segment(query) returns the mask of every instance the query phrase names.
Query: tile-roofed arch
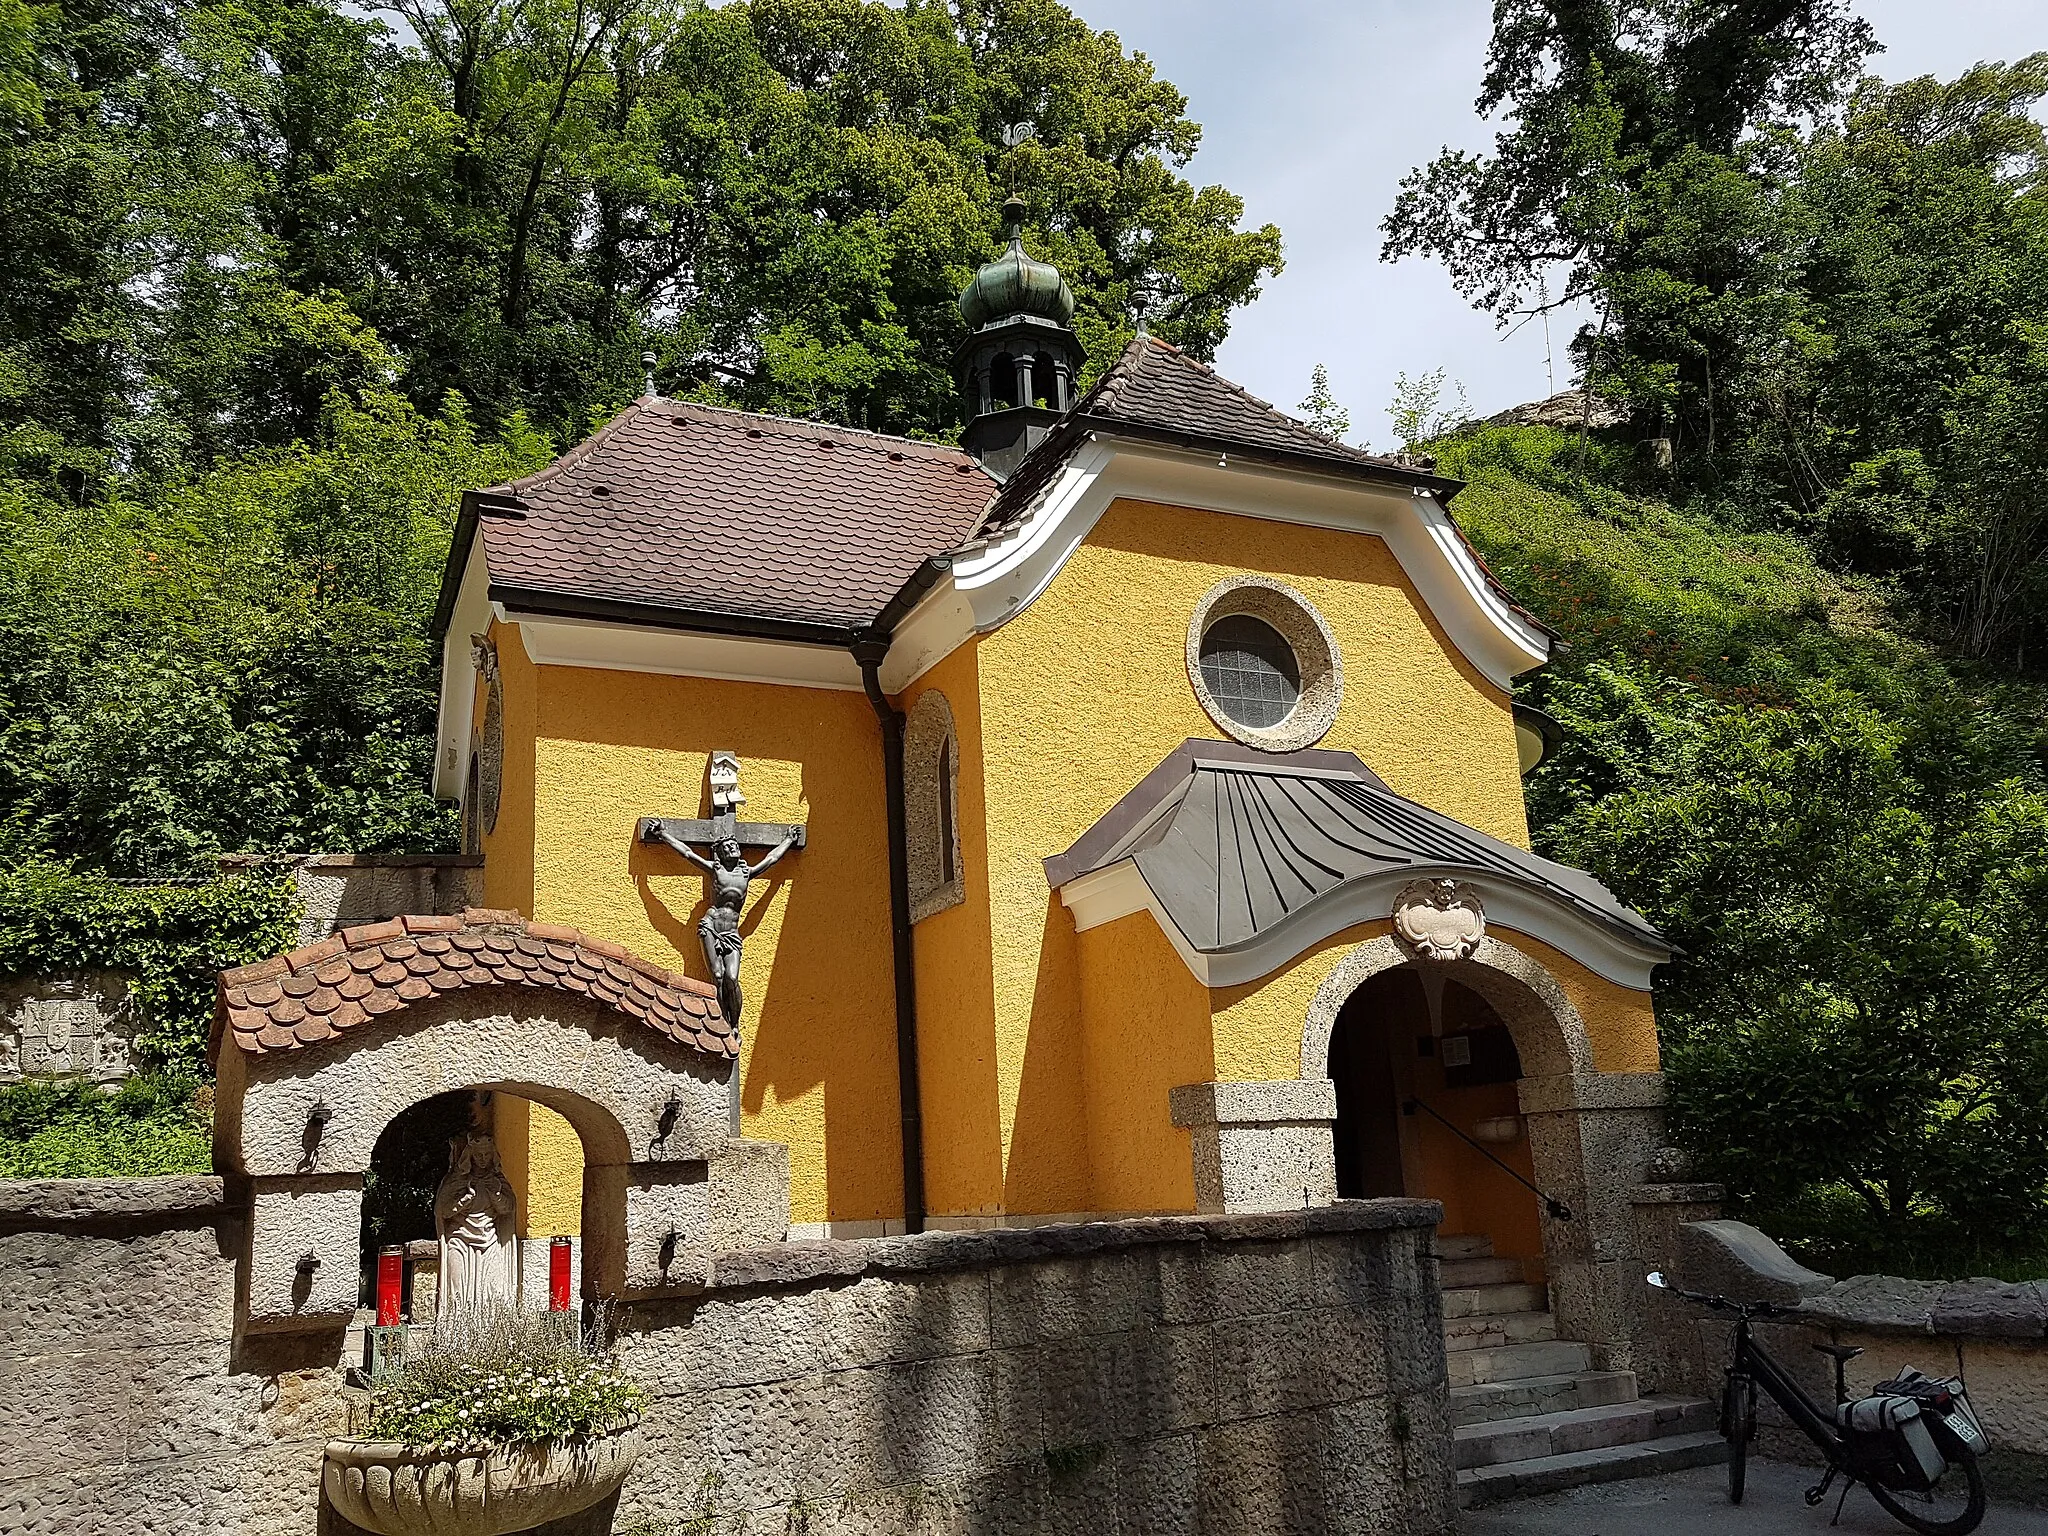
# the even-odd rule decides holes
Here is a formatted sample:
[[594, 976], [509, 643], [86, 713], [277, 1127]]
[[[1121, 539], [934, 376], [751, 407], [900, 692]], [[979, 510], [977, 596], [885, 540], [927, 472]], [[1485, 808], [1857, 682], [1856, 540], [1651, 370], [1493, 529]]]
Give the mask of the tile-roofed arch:
[[326, 939], [260, 963], [221, 973], [212, 1049], [215, 1057], [230, 1044], [251, 1055], [320, 1046], [381, 1017], [453, 991], [476, 987], [507, 987], [563, 992], [582, 996], [637, 1021], [679, 1045], [727, 1061], [738, 1056], [738, 1032], [723, 1018], [712, 986], [635, 957], [621, 946], [562, 925], [526, 921], [516, 912], [468, 908], [459, 916], [409, 916], [341, 929]]

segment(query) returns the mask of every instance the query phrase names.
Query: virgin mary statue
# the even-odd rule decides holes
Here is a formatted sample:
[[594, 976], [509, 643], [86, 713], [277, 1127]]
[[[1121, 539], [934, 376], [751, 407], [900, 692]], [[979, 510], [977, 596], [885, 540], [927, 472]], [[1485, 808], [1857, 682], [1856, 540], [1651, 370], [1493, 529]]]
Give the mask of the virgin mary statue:
[[451, 1142], [450, 1170], [438, 1188], [435, 1201], [436, 1230], [440, 1241], [439, 1320], [459, 1327], [499, 1308], [509, 1309], [517, 1305], [518, 1283], [514, 1228], [515, 1196], [502, 1172], [493, 1137], [484, 1132], [472, 1132]]

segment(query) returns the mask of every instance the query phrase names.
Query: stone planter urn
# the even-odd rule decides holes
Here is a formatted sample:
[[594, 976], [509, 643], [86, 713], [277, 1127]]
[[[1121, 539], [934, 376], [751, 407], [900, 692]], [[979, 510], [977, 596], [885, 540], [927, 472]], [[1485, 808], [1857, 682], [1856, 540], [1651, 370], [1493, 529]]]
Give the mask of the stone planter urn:
[[322, 1480], [329, 1504], [352, 1524], [385, 1536], [505, 1536], [583, 1511], [619, 1489], [644, 1445], [636, 1422], [602, 1434], [457, 1452], [386, 1441], [345, 1439], [327, 1443]]

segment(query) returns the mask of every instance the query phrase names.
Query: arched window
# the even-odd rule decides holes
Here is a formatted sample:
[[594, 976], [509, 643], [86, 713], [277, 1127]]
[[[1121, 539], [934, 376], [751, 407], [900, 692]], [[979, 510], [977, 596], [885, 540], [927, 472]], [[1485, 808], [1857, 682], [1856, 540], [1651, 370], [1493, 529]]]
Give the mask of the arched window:
[[958, 825], [958, 748], [952, 713], [943, 693], [927, 689], [910, 709], [905, 726], [904, 787], [910, 899], [914, 922], [964, 901]]

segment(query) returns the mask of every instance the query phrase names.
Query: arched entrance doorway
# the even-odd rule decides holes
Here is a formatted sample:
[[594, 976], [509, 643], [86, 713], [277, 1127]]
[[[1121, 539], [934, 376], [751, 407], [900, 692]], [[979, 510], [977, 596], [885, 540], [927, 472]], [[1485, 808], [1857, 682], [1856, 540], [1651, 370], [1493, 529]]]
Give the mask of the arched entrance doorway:
[[[522, 1304], [537, 1311], [546, 1305], [551, 1245], [556, 1238], [569, 1239], [571, 1295], [580, 1294], [581, 1234], [586, 1224], [584, 1208], [586, 1152], [575, 1124], [546, 1105], [505, 1089], [487, 1087], [443, 1092], [417, 1102], [396, 1115], [377, 1138], [364, 1177], [359, 1306], [373, 1306], [377, 1255], [389, 1245], [404, 1246], [413, 1259], [437, 1240], [436, 1203], [457, 1139], [478, 1131], [491, 1134], [515, 1207], [510, 1220], [517, 1246], [516, 1272]], [[405, 1265], [407, 1316], [420, 1317], [410, 1288], [416, 1265]], [[431, 1316], [431, 1297], [421, 1303]]]
[[[1369, 1180], [1390, 1181], [1397, 1166], [1403, 1192], [1444, 1200], [1447, 1215], [1438, 1240], [1446, 1286], [1482, 1283], [1464, 1274], [1480, 1257], [1546, 1289], [1557, 1340], [1582, 1342], [1601, 1369], [1627, 1367], [1641, 1282], [1632, 1199], [1661, 1133], [1661, 1075], [1603, 1072], [1595, 1065], [1585, 1022], [1555, 976], [1519, 948], [1488, 934], [1461, 960], [1423, 962], [1392, 937], [1368, 940], [1346, 954], [1321, 985], [1304, 1020], [1302, 1078], [1331, 1080], [1339, 1099], [1333, 1151], [1362, 1191]], [[1434, 1108], [1468, 1137], [1484, 1119], [1519, 1118], [1518, 1139], [1480, 1144], [1543, 1191], [1540, 1198], [1490, 1164], [1421, 1106]], [[1433, 973], [1443, 984], [1440, 1025], [1432, 1025], [1422, 978]], [[1461, 1035], [1468, 1039], [1453, 1052], [1466, 1066], [1446, 1065], [1442, 1042]], [[1550, 1215], [1542, 1197], [1555, 1198], [1570, 1216]], [[1410, 1098], [1418, 1102], [1414, 1115], [1400, 1113]]]
[[1445, 1208], [1444, 1232], [1487, 1238], [1495, 1255], [1541, 1261], [1544, 1246], [1537, 1198], [1520, 1179], [1535, 1183], [1535, 1168], [1517, 1094], [1524, 1067], [1512, 1031], [1491, 1002], [1465, 982], [1410, 962], [1371, 975], [1350, 994], [1337, 1013], [1330, 1037], [1328, 1071], [1336, 1090], [1337, 1117], [1333, 1132], [1339, 1198], [1406, 1196], [1439, 1200]]

